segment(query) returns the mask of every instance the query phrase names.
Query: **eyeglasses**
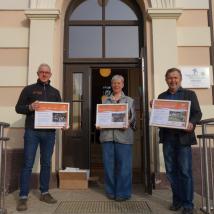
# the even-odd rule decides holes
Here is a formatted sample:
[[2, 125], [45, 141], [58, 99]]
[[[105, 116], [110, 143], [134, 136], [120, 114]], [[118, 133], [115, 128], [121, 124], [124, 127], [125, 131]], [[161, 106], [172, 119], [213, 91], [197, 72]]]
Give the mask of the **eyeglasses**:
[[40, 74], [50, 75], [52, 73], [48, 71], [39, 71], [39, 75]]

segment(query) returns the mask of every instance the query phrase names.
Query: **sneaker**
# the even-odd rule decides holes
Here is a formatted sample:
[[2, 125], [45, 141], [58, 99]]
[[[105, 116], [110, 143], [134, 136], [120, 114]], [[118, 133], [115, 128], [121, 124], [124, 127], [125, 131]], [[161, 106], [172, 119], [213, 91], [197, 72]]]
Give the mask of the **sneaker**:
[[21, 199], [23, 198], [19, 199], [16, 210], [19, 211], [23, 211], [27, 210], [27, 199]]
[[114, 200], [115, 198], [115, 196], [110, 194], [107, 194], [106, 197], [110, 200]]
[[51, 193], [47, 193], [45, 194], [41, 194], [40, 201], [42, 201], [46, 203], [51, 204], [57, 203], [57, 200], [53, 198], [50, 194]]
[[173, 211], [177, 211], [182, 207], [181, 204], [172, 204], [169, 208], [169, 210]]
[[131, 199], [127, 197], [126, 198], [120, 197], [116, 197], [115, 201], [120, 202], [121, 202]]
[[193, 209], [191, 208], [184, 208], [182, 212], [182, 214], [193, 214]]

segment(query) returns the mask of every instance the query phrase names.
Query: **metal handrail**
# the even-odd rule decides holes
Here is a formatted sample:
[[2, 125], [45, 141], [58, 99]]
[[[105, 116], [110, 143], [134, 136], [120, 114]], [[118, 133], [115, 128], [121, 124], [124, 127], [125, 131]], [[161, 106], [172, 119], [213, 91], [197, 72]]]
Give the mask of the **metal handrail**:
[[[6, 177], [6, 164], [7, 152], [6, 143], [9, 139], [8, 137], [4, 137], [4, 129], [9, 127], [10, 126], [9, 124], [4, 122], [0, 122], [0, 213], [2, 214], [6, 214], [7, 212], [6, 208], [5, 207], [5, 193], [6, 189], [5, 185]], [[3, 152], [4, 154], [4, 162], [2, 161], [3, 157]], [[4, 167], [2, 171], [2, 166], [4, 163]]]
[[213, 191], [214, 185], [214, 176], [213, 161], [213, 157], [214, 139], [214, 134], [212, 133], [207, 133], [207, 126], [210, 125], [214, 125], [214, 118], [210, 118], [210, 119], [201, 120], [199, 124], [201, 125], [202, 129], [202, 134], [200, 135], [196, 135], [199, 140], [200, 155], [201, 171], [201, 194], [202, 204], [201, 211], [207, 214], [211, 214], [213, 210], [214, 204], [214, 189]]
[[200, 139], [206, 138], [204, 139], [214, 139], [214, 134], [206, 134], [202, 135], [198, 135], [196, 136]]
[[209, 118], [211, 119], [206, 119], [202, 120], [197, 124], [201, 125], [205, 125], [203, 124], [207, 125], [209, 124], [209, 125], [213, 124], [212, 125], [214, 124], [214, 118]]

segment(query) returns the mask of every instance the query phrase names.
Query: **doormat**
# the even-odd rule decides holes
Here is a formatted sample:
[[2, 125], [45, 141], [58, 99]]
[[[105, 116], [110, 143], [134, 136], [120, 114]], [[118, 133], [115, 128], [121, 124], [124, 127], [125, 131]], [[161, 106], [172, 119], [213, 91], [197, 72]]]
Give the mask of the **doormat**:
[[146, 201], [127, 201], [123, 202], [109, 201], [62, 201], [57, 208], [54, 213], [55, 214], [107, 214], [151, 214], [152, 212], [150, 207]]

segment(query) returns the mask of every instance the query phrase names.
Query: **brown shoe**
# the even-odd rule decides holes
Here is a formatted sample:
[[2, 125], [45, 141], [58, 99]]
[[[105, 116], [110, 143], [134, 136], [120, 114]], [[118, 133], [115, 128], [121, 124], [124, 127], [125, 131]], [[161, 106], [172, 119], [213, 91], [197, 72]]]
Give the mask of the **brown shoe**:
[[19, 211], [23, 211], [27, 210], [27, 199], [19, 199], [16, 210]]
[[40, 201], [42, 201], [46, 203], [51, 204], [57, 203], [57, 200], [53, 198], [50, 194], [51, 193], [47, 193], [45, 194], [41, 194]]
[[173, 211], [177, 211], [181, 209], [182, 205], [180, 204], [172, 204], [169, 208], [169, 210]]

